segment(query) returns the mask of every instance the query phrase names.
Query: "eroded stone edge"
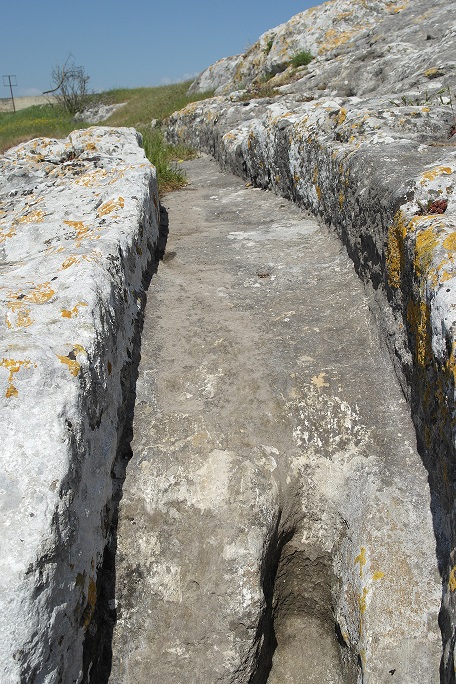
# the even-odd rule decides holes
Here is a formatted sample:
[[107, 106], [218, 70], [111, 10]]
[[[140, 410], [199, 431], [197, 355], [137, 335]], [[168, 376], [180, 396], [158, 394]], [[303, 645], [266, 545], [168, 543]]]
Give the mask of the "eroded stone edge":
[[124, 424], [133, 346], [144, 298], [144, 280], [158, 235], [159, 207], [155, 169], [146, 159], [134, 129], [95, 128], [74, 132], [66, 141], [36, 140], [9, 151], [1, 160], [3, 175], [0, 229], [2, 254], [0, 400], [3, 419], [1, 488], [2, 494], [0, 655], [2, 675], [9, 681], [81, 682], [83, 666], [83, 642], [91, 624], [97, 597], [97, 577], [110, 524], [112, 488], [111, 470]]

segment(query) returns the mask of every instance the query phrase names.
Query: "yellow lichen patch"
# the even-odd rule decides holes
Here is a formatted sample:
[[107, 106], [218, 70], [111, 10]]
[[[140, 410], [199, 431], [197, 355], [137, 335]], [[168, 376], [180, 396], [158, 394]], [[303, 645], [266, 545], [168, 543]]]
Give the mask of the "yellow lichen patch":
[[85, 187], [95, 187], [99, 185], [102, 179], [106, 177], [107, 173], [106, 169], [96, 169], [98, 170], [91, 171], [81, 176], [76, 180], [76, 184], [81, 185]]
[[15, 373], [18, 373], [21, 368], [29, 369], [32, 368], [36, 368], [36, 364], [28, 360], [19, 360], [8, 358], [3, 358], [0, 362], [0, 366], [8, 370], [9, 374], [8, 381], [8, 387], [5, 394], [6, 398], [16, 397], [18, 396], [18, 392], [17, 388], [13, 385], [13, 377]]
[[377, 581], [383, 578], [384, 577], [384, 573], [380, 571], [377, 571], [373, 574], [372, 579], [375, 581]]
[[456, 251], [456, 232], [453, 232], [447, 236], [443, 242], [443, 247], [448, 251]]
[[389, 287], [397, 289], [401, 287], [401, 279], [404, 267], [404, 243], [407, 233], [407, 226], [402, 212], [399, 209], [394, 218], [393, 224], [389, 227], [387, 241], [386, 262]]
[[348, 42], [362, 27], [354, 27], [352, 30], [338, 31], [332, 28], [327, 30], [324, 36], [322, 44], [319, 50], [319, 54], [332, 50]]
[[438, 237], [436, 235], [434, 226], [431, 226], [419, 232], [416, 239], [415, 254], [415, 272], [420, 277], [427, 275], [431, 266], [432, 262], [433, 251], [439, 243]]
[[98, 217], [101, 217], [110, 213], [120, 208], [124, 207], [124, 198], [120, 196], [116, 199], [109, 200], [100, 206], [97, 212]]
[[337, 125], [339, 125], [343, 124], [346, 118], [347, 114], [347, 110], [343, 107], [342, 107], [339, 112], [337, 118]]
[[363, 572], [364, 566], [365, 566], [367, 561], [366, 553], [366, 549], [363, 545], [360, 550], [360, 554], [355, 558], [354, 562], [355, 566], [358, 562], [359, 564], [359, 572], [361, 578], [363, 576]]
[[451, 570], [449, 575], [448, 586], [449, 591], [453, 592], [456, 591], [456, 566], [453, 566]]
[[408, 1], [401, 4], [402, 5], [397, 5], [393, 2], [388, 4], [386, 7], [387, 11], [394, 14], [398, 13], [404, 10], [408, 5]]
[[441, 73], [441, 69], [437, 67], [431, 67], [424, 72], [424, 76], [428, 78], [433, 78], [437, 76]]
[[59, 270], [64, 270], [72, 266], [72, 265], [79, 264], [81, 261], [92, 262], [97, 260], [97, 252], [95, 251], [90, 254], [76, 255], [71, 255], [65, 259], [61, 266]]
[[13, 222], [20, 224], [24, 223], [40, 223], [44, 221], [45, 213], [42, 209], [36, 209], [23, 216], [20, 217]]
[[438, 177], [444, 175], [450, 175], [453, 173], [453, 169], [451, 167], [441, 166], [437, 166], [432, 169], [428, 171], [423, 173], [422, 176], [421, 185], [428, 181], [433, 181]]
[[87, 603], [83, 615], [83, 620], [84, 628], [88, 627], [92, 619], [94, 613], [97, 600], [97, 588], [94, 579], [89, 578], [88, 592], [87, 599]]
[[338, 12], [335, 17], [336, 19], [341, 21], [352, 16], [353, 14], [353, 10], [349, 11], [346, 11]]
[[75, 255], [70, 255], [72, 256], [67, 257], [62, 264], [61, 269], [62, 270], [64, 270], [68, 268], [74, 264], [79, 263], [80, 259], [79, 257]]
[[66, 318], [70, 318], [73, 316], [77, 316], [79, 312], [79, 308], [82, 307], [86, 307], [88, 303], [84, 302], [78, 302], [73, 308], [69, 310], [67, 309], [63, 309], [61, 313], [62, 317]]
[[341, 190], [339, 193], [339, 205], [340, 209], [342, 209], [345, 199], [344, 193]]
[[51, 287], [49, 282], [45, 282], [38, 285], [31, 290], [29, 292], [24, 298], [25, 301], [31, 302], [37, 304], [43, 304], [50, 300], [55, 293]]
[[9, 229], [5, 230], [0, 230], [0, 244], [4, 242], [9, 238], [14, 237], [16, 234], [15, 228], [11, 226]]
[[81, 243], [84, 238], [93, 236], [93, 232], [81, 221], [74, 221], [64, 220], [63, 222], [67, 225], [75, 230], [76, 234], [76, 246], [79, 247]]
[[369, 591], [367, 587], [363, 587], [363, 592], [358, 597], [358, 604], [361, 615], [362, 613], [363, 615], [366, 610], [367, 606], [367, 597], [368, 591]]
[[421, 299], [418, 304], [410, 300], [407, 309], [407, 319], [415, 335], [415, 350], [416, 360], [419, 366], [424, 368], [431, 353], [429, 338], [429, 328], [430, 312], [426, 302]]
[[78, 374], [80, 369], [80, 365], [76, 360], [71, 358], [67, 356], [57, 355], [57, 356], [61, 363], [67, 365], [72, 375], [76, 377]]
[[28, 306], [22, 302], [8, 302], [7, 305], [8, 312], [6, 315], [5, 320], [6, 324], [9, 329], [16, 328], [21, 328], [30, 326], [35, 321], [30, 316], [30, 310]]
[[25, 303], [43, 304], [50, 300], [55, 293], [53, 289], [50, 286], [50, 281], [34, 286], [26, 295], [23, 291], [8, 292], [8, 298], [20, 301], [10, 302], [7, 305], [10, 310], [14, 313], [18, 312], [18, 317], [23, 319], [23, 325], [30, 325], [33, 321], [29, 321], [27, 322], [29, 310]]
[[74, 344], [73, 349], [67, 356], [57, 355], [57, 356], [61, 363], [67, 365], [72, 375], [77, 376], [80, 369], [80, 365], [76, 359], [76, 355], [80, 353], [85, 353], [84, 348], [78, 344]]

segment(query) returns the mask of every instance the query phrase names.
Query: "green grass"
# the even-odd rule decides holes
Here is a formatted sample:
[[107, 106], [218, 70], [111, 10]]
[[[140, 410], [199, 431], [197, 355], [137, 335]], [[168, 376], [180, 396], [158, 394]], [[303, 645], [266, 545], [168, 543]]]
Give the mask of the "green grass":
[[0, 113], [0, 153], [4, 152], [11, 147], [28, 140], [38, 137], [60, 138], [65, 137], [73, 130], [85, 127], [85, 125], [74, 121], [71, 115], [58, 105], [40, 105], [17, 111], [16, 113]]
[[[135, 127], [142, 134], [144, 147], [148, 159], [156, 166], [160, 193], [185, 185], [185, 174], [179, 167], [179, 160], [188, 159], [196, 154], [189, 147], [167, 145], [159, 126], [151, 129], [150, 123], [153, 118], [160, 122], [168, 116], [191, 102], [203, 99], [212, 94], [186, 96], [191, 81], [175, 84], [151, 88], [117, 89], [91, 96], [93, 103], [117, 104], [123, 102], [127, 102], [105, 121], [98, 125]], [[57, 104], [31, 107], [14, 113], [0, 113], [0, 153], [21, 142], [38, 137], [62, 138], [67, 136], [73, 130], [90, 126], [76, 121]]]
[[310, 52], [306, 51], [301, 51], [293, 56], [289, 63], [296, 68], [301, 66], [305, 66], [309, 64], [314, 58], [314, 57]]

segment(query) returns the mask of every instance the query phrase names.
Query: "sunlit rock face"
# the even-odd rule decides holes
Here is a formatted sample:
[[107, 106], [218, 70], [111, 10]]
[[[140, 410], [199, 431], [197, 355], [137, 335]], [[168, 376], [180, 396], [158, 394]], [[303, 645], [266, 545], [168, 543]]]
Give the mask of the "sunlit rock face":
[[305, 50], [315, 58], [307, 70], [303, 70], [298, 89], [322, 95], [361, 96], [371, 93], [396, 93], [402, 95], [416, 88], [416, 95], [423, 99], [454, 82], [454, 30], [451, 3], [442, 1], [431, 3], [426, 0], [376, 0], [369, 2], [362, 0], [332, 0], [296, 15], [287, 22], [265, 32], [245, 54], [223, 59], [202, 72], [190, 89], [199, 91], [214, 89], [220, 94], [247, 87], [259, 79], [282, 73], [288, 68], [293, 57]]
[[[411, 408], [421, 456], [429, 474], [437, 558], [443, 587], [440, 621], [443, 640], [442, 681], [454, 681], [455, 571], [455, 435], [456, 263], [456, 123], [455, 98], [456, 76], [455, 5], [449, 2], [349, 2], [335, 0], [293, 17], [289, 22], [265, 33], [243, 57], [234, 74], [225, 84], [215, 83], [217, 97], [190, 105], [168, 119], [169, 140], [186, 140], [215, 156], [222, 166], [244, 177], [248, 182], [283, 195], [322, 218], [342, 239], [371, 297], [371, 305]], [[376, 681], [372, 647], [379, 637], [372, 617], [366, 622], [369, 605], [360, 603], [365, 626], [369, 622], [368, 646], [360, 653], [365, 681]], [[292, 58], [305, 49], [315, 57], [307, 66], [290, 66]], [[392, 593], [391, 602], [399, 607], [400, 599]], [[340, 607], [340, 594], [334, 599]], [[417, 678], [428, 682], [428, 675]]]
[[0, 573], [0, 665], [2, 682], [81, 682], [83, 666], [82, 652], [97, 601], [97, 576], [110, 523], [112, 488], [111, 471], [121, 437], [130, 387], [128, 374], [143, 294], [143, 280], [158, 233], [158, 201], [155, 170], [146, 159], [135, 130], [94, 128], [72, 133], [66, 140], [34, 140], [12, 149], [0, 159], [0, 262], [1, 274], [0, 317], [1, 339], [0, 366], [0, 402], [2, 419]]

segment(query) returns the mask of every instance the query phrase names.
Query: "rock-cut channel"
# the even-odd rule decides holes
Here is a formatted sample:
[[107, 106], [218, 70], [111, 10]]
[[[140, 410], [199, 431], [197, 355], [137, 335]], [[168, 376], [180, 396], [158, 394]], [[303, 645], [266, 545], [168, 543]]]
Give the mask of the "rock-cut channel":
[[[131, 460], [127, 468], [119, 510], [114, 587], [106, 602], [116, 616], [111, 653], [105, 659], [110, 684], [200, 684], [227, 683], [275, 684], [438, 683], [441, 642], [437, 621], [440, 593], [426, 474], [418, 456], [411, 418], [388, 359], [382, 351], [364, 291], [340, 242], [327, 229], [289, 203], [221, 171], [206, 157], [187, 163], [190, 186], [164, 199], [171, 225], [165, 254], [149, 289], [136, 389]], [[102, 681], [94, 666], [90, 681]]]

